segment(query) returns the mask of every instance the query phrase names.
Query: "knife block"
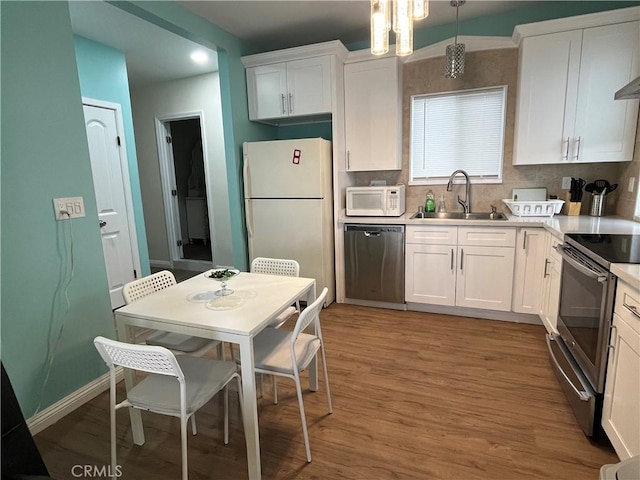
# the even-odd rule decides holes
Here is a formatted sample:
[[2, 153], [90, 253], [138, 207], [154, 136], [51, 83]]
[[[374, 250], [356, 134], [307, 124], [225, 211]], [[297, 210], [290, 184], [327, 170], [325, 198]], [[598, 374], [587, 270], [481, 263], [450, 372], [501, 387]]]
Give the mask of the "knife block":
[[572, 216], [576, 216], [580, 215], [581, 206], [581, 202], [571, 202], [570, 200], [571, 196], [569, 192], [566, 195], [566, 204], [565, 202], [566, 210], [566, 215]]

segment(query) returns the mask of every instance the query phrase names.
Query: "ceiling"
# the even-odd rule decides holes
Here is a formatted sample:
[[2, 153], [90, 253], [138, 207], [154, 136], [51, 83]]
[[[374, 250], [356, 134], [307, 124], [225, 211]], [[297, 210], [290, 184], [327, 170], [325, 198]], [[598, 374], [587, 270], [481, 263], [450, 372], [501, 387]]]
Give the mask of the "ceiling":
[[[269, 0], [197, 1], [179, 1], [181, 6], [219, 26], [238, 38], [261, 46], [266, 51], [338, 39], [345, 43], [368, 42], [370, 0], [296, 0], [274, 1]], [[72, 25], [74, 33], [113, 47], [125, 53], [130, 84], [135, 86], [187, 77], [217, 70], [217, 56], [214, 52], [186, 39], [151, 24], [102, 1], [70, 1], [69, 5]], [[535, 2], [527, 1], [499, 1], [469, 0], [460, 9], [460, 18], [467, 19], [499, 13], [519, 8]], [[430, 15], [419, 23], [419, 27], [451, 23], [455, 22], [455, 8], [451, 7], [449, 0], [430, 0]], [[212, 61], [205, 65], [195, 65], [188, 56], [196, 49], [207, 51]]]
[[[369, 0], [289, 0], [279, 1], [263, 0], [199, 1], [177, 0], [179, 4], [222, 28], [239, 38], [265, 47], [265, 51], [339, 39], [345, 44], [366, 41], [370, 39], [370, 12], [371, 4]], [[461, 20], [509, 11], [535, 3], [535, 1], [477, 0], [468, 0], [459, 8]], [[429, 0], [429, 17], [416, 24], [418, 28], [455, 22], [455, 9], [450, 4], [450, 0]]]

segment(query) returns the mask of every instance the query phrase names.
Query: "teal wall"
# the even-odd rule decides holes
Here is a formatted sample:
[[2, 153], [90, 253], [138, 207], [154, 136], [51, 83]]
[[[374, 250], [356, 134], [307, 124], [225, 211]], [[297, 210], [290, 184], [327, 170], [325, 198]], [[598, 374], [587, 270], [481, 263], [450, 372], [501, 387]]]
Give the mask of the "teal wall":
[[121, 108], [124, 130], [123, 134], [125, 142], [136, 230], [141, 266], [141, 274], [146, 276], [150, 273], [147, 244], [142, 205], [133, 123], [125, 56], [122, 52], [100, 43], [75, 35], [74, 40], [81, 93], [83, 97], [119, 104]]
[[282, 126], [278, 127], [277, 135], [276, 139], [314, 138], [320, 137], [332, 141], [332, 122], [321, 122], [319, 123], [315, 123], [298, 125]]
[[[0, 2], [1, 22], [1, 133], [2, 137], [1, 222], [2, 245], [1, 258], [1, 348], [2, 358], [26, 418], [33, 415], [38, 405], [44, 408], [93, 380], [106, 371], [91, 341], [97, 335], [114, 336], [114, 330], [97, 215], [69, 15], [66, 2]], [[87, 217], [67, 221], [55, 221], [52, 198], [83, 195]], [[55, 353], [46, 385], [48, 352]]]

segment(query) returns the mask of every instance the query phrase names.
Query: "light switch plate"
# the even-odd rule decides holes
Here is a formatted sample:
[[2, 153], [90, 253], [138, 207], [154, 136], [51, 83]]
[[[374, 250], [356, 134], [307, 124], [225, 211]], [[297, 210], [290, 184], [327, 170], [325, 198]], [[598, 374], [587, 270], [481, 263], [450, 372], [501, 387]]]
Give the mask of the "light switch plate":
[[67, 197], [63, 198], [54, 198], [53, 201], [54, 211], [56, 220], [65, 220], [73, 218], [85, 217], [85, 211], [83, 197]]

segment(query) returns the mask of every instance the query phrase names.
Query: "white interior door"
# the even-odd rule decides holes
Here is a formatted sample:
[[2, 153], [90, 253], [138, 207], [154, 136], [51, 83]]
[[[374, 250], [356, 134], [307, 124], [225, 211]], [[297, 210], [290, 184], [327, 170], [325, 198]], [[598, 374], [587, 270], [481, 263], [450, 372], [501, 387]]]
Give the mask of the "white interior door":
[[125, 304], [122, 294], [122, 287], [136, 277], [132, 237], [127, 210], [125, 183], [125, 175], [119, 145], [122, 141], [118, 134], [116, 110], [88, 105], [84, 105], [84, 113], [96, 199], [103, 249], [112, 308], [117, 308]]
[[178, 188], [176, 183], [175, 164], [172, 145], [171, 126], [171, 120], [163, 121], [157, 120], [159, 155], [161, 163], [161, 171], [163, 190], [163, 197], [165, 204], [165, 210], [167, 225], [167, 239], [169, 244], [170, 260], [172, 266], [176, 266], [174, 262], [184, 258], [184, 253], [182, 245], [182, 240], [183, 236], [181, 231], [180, 210], [177, 192]]

